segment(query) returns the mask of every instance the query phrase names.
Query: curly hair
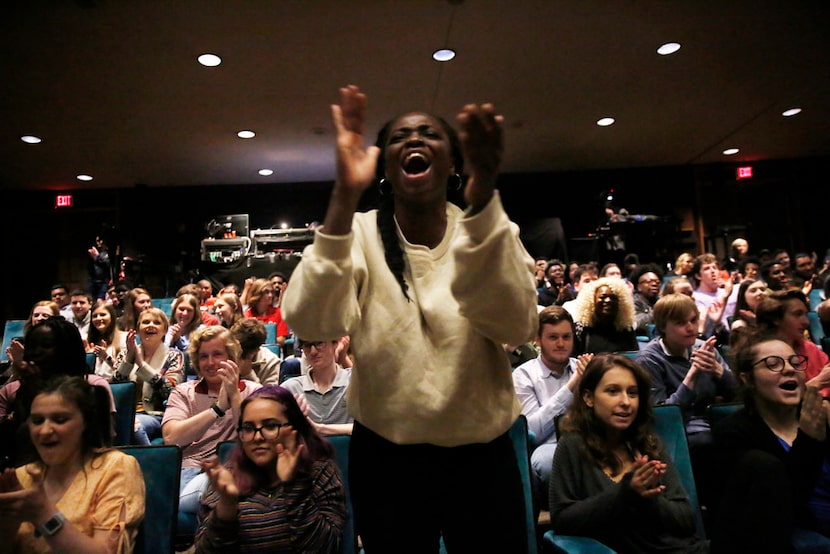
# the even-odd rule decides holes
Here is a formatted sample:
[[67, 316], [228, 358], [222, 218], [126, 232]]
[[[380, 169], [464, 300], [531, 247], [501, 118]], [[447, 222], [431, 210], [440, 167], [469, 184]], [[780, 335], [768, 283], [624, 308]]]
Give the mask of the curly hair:
[[619, 330], [633, 329], [635, 324], [635, 311], [632, 294], [625, 281], [617, 278], [606, 278], [596, 280], [582, 286], [576, 299], [575, 321], [586, 326], [594, 326], [596, 309], [595, 292], [601, 287], [608, 287], [618, 297], [618, 308], [614, 324], [615, 328]]
[[199, 350], [202, 344], [218, 338], [222, 340], [226, 347], [228, 358], [237, 363], [241, 355], [241, 346], [230, 330], [220, 325], [212, 325], [203, 327], [193, 332], [190, 338], [191, 342], [188, 348], [188, 354], [192, 365], [199, 375], [200, 374], [199, 359]]

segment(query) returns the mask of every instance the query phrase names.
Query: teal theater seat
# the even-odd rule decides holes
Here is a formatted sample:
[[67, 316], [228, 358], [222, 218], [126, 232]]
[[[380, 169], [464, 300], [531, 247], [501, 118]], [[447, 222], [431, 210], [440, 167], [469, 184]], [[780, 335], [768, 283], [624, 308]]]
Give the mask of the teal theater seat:
[[134, 552], [138, 554], [164, 554], [174, 552], [174, 543], [176, 516], [178, 509], [180, 476], [182, 455], [180, 447], [173, 445], [155, 445], [153, 446], [124, 446], [118, 448], [137, 459], [141, 468], [145, 482], [145, 515], [140, 527]]
[[116, 408], [115, 429], [114, 446], [122, 446], [131, 445], [136, 411], [136, 397], [135, 390], [136, 384], [131, 381], [127, 382], [111, 383], [110, 386], [115, 402]]

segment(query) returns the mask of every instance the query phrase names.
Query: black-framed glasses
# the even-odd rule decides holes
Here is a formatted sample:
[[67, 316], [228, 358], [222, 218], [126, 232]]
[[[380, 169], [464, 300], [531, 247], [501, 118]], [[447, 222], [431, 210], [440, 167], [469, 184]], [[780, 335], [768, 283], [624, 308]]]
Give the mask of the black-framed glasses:
[[753, 367], [763, 363], [767, 369], [773, 372], [778, 373], [782, 372], [785, 367], [785, 362], [789, 362], [792, 367], [795, 371], [805, 371], [807, 366], [808, 357], [803, 355], [794, 354], [786, 359], [780, 356], [774, 355], [767, 356], [759, 360], [753, 364]]
[[313, 347], [320, 351], [323, 347], [325, 345], [325, 341], [321, 341], [307, 342], [303, 341], [300, 346], [300, 349], [304, 351], [310, 352]]
[[254, 440], [257, 432], [260, 433], [264, 440], [274, 440], [278, 438], [282, 427], [290, 425], [289, 423], [281, 423], [274, 421], [269, 421], [258, 427], [251, 424], [243, 424], [237, 429], [240, 440], [244, 442], [249, 442]]

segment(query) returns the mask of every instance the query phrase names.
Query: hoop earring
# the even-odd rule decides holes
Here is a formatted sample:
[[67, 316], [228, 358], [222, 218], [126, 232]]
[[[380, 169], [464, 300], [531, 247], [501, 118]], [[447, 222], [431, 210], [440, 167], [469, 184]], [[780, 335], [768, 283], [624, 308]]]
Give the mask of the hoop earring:
[[[381, 196], [385, 196], [386, 192], [384, 191], [385, 187], [385, 185], [389, 185], [385, 178], [381, 178], [381, 179], [378, 183], [378, 187], [379, 193]], [[390, 193], [391, 195], [391, 190]]]
[[[455, 190], [458, 191], [462, 190], [463, 186], [463, 180], [460, 174], [456, 173], [455, 172], [454, 177], [456, 181]], [[451, 185], [452, 184], [452, 180], [451, 179], [450, 184]]]

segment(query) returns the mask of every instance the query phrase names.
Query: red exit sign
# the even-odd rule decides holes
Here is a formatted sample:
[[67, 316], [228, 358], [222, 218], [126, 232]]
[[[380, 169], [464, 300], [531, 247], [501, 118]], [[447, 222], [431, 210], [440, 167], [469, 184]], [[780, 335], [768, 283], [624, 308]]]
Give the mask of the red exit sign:
[[73, 199], [73, 195], [56, 195], [55, 200], [55, 208], [68, 207], [72, 207], [74, 202]]
[[736, 180], [752, 178], [753, 174], [753, 170], [752, 166], [746, 166], [742, 167], [737, 168]]

